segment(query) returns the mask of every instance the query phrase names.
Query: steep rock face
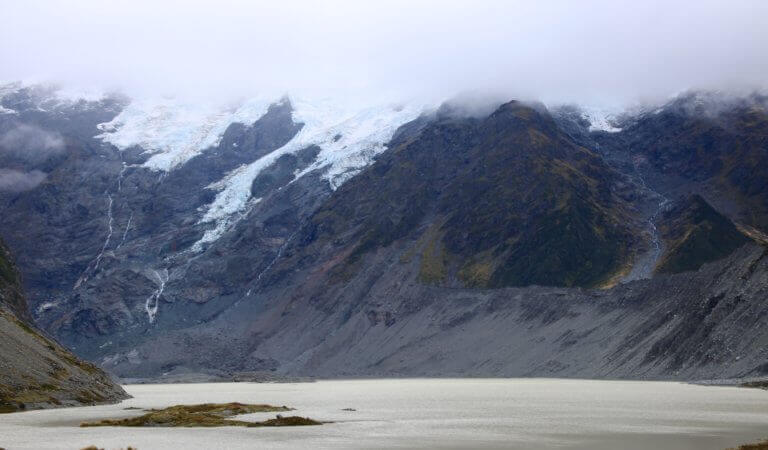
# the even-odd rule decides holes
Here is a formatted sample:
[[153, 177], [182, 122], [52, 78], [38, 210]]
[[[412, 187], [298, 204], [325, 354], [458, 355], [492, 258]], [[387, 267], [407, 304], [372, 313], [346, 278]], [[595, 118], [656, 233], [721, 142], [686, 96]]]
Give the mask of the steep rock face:
[[[765, 168], [768, 162], [768, 116], [766, 112], [767, 98], [758, 94], [740, 97], [711, 92], [689, 92], [675, 98], [663, 105], [614, 116], [611, 123], [621, 128], [594, 127], [595, 118], [586, 111], [573, 107], [563, 107], [555, 110], [556, 121], [574, 140], [593, 149], [614, 169], [624, 175], [632, 194], [632, 201], [643, 214], [647, 224], [645, 235], [646, 252], [638, 255], [631, 273], [626, 277], [626, 281], [650, 277], [667, 256], [669, 237], [662, 237], [659, 229], [670, 207], [689, 204], [691, 195], [698, 196], [714, 209], [713, 214], [719, 214], [734, 222], [742, 234], [765, 243], [768, 222], [764, 219], [768, 194], [765, 183], [768, 178]], [[722, 236], [732, 244], [723, 244], [723, 248], [733, 249], [737, 243], [732, 232]], [[696, 262], [686, 265], [686, 270], [698, 267]]]
[[675, 207], [665, 212], [661, 219], [660, 230], [665, 243], [666, 251], [656, 270], [661, 273], [676, 273], [698, 269], [705, 263], [724, 258], [740, 247], [748, 243], [750, 239], [740, 232], [729, 219], [716, 211], [699, 195], [693, 195]]
[[758, 95], [736, 99], [709, 93], [691, 93], [678, 98], [658, 110], [643, 115], [624, 130], [625, 145], [633, 149], [639, 163], [647, 168], [648, 182], [659, 190], [673, 194], [699, 193], [718, 209], [739, 222], [761, 230], [768, 230], [768, 115], [766, 111], [767, 99]]
[[12, 258], [7, 248], [4, 244], [0, 243], [0, 280], [2, 283], [2, 302], [3, 306], [19, 319], [28, 322], [32, 322], [23, 293], [21, 280]]
[[18, 274], [4, 244], [0, 243], [0, 324], [0, 413], [59, 406], [76, 406], [118, 401], [129, 397], [121, 387], [99, 368], [78, 358], [54, 341], [47, 337], [30, 325]]

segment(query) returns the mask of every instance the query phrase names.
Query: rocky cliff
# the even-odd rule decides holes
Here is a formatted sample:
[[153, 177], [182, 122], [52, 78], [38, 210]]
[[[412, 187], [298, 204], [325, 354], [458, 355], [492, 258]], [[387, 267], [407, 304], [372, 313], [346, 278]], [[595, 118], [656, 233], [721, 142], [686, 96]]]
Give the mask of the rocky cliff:
[[81, 360], [52, 339], [47, 337], [28, 322], [28, 316], [18, 274], [4, 244], [0, 243], [0, 352], [0, 413], [61, 406], [77, 406], [120, 401], [128, 397], [124, 390], [113, 381], [103, 370], [92, 364]]

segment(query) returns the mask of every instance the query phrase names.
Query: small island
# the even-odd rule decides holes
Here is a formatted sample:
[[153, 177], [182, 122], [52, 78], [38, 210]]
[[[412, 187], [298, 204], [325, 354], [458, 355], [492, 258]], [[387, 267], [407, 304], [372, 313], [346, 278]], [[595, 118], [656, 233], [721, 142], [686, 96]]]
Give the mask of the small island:
[[194, 405], [177, 405], [162, 409], [149, 409], [141, 416], [119, 419], [106, 419], [94, 422], [84, 422], [79, 425], [83, 427], [110, 426], [139, 427], [213, 427], [228, 426], [261, 427], [294, 426], [321, 425], [321, 423], [312, 419], [296, 416], [284, 417], [278, 414], [275, 418], [259, 422], [253, 422], [230, 419], [232, 417], [244, 414], [263, 412], [283, 412], [295, 410], [286, 406], [275, 406], [263, 404], [245, 404], [235, 402], [231, 403], [210, 403]]
[[768, 440], [764, 441], [762, 441], [757, 443], [751, 444], [747, 444], [741, 445], [737, 448], [733, 449], [726, 449], [729, 450], [768, 450]]

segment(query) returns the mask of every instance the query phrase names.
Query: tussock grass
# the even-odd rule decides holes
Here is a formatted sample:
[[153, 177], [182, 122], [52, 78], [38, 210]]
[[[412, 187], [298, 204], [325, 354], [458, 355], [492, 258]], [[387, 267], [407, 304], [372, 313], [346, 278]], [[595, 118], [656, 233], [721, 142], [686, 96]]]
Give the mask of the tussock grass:
[[729, 450], [768, 450], [768, 440], [766, 440], [761, 442], [750, 444], [745, 444], [740, 446], [736, 448], [726, 449]]
[[[98, 446], [90, 445], [92, 446], [85, 447], [82, 449], [80, 450], [105, 450], [104, 448], [96, 447]], [[138, 450], [137, 448], [129, 446], [130, 447], [126, 447], [125, 450]]]

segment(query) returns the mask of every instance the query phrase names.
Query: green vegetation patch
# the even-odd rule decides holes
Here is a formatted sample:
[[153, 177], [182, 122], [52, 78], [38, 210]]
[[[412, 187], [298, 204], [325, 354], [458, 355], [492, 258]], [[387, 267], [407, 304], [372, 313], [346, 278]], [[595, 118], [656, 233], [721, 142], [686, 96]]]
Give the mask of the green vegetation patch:
[[[106, 449], [102, 448], [96, 446], [90, 445], [92, 446], [85, 447], [82, 449], [80, 450], [104, 450]], [[130, 447], [126, 447], [125, 450], [138, 450], [134, 447], [128, 446]], [[122, 450], [124, 449], [119, 449]]]
[[261, 412], [286, 412], [294, 409], [284, 406], [275, 406], [263, 404], [244, 404], [235, 402], [219, 404], [212, 403], [195, 405], [177, 405], [162, 409], [155, 409], [147, 410], [146, 414], [137, 417], [121, 419], [106, 419], [95, 422], [84, 422], [79, 425], [83, 427], [108, 426], [143, 427], [208, 427], [231, 426], [257, 427], [268, 426], [291, 426], [318, 425], [322, 423], [311, 419], [296, 416], [284, 417], [280, 416], [260, 422], [251, 422], [229, 419], [234, 416], [245, 414]]
[[730, 450], [768, 450], [768, 440], [766, 441], [759, 442], [757, 443], [740, 445], [740, 446], [734, 449], [735, 448], [727, 449]]
[[474, 287], [482, 287], [487, 286], [493, 273], [494, 267], [492, 261], [480, 261], [478, 262], [469, 262], [461, 268], [458, 274], [459, 278], [467, 284], [467, 286]]
[[61, 405], [60, 400], [50, 394], [61, 390], [61, 387], [51, 384], [41, 384], [33, 383], [25, 387], [11, 386], [0, 384], [0, 414], [17, 412], [26, 410], [29, 405], [44, 404]]
[[619, 227], [608, 222], [609, 218], [594, 205], [579, 198], [573, 197], [566, 202], [564, 206], [542, 215], [538, 219], [531, 222], [531, 230], [526, 237], [512, 247], [505, 260], [493, 273], [488, 284], [492, 287], [539, 285], [546, 286], [567, 286], [595, 287], [602, 284], [620, 269], [625, 258], [624, 243], [627, 239]]
[[764, 389], [768, 390], [768, 380], [759, 380], [757, 381], [753, 381], [742, 383], [741, 386], [744, 387], [751, 388]]
[[0, 280], [10, 284], [18, 284], [18, 276], [16, 270], [11, 261], [11, 257], [5, 247], [0, 245]]
[[442, 281], [446, 278], [446, 263], [447, 255], [444, 247], [438, 234], [431, 231], [428, 235], [428, 240], [423, 250], [421, 257], [421, 263], [419, 277], [422, 282], [429, 283], [438, 283]]

